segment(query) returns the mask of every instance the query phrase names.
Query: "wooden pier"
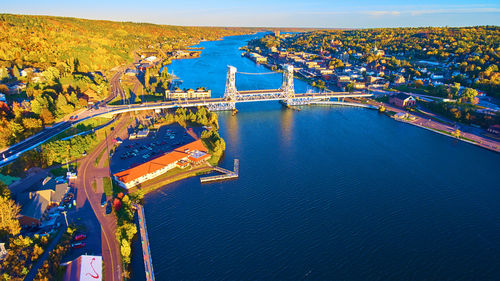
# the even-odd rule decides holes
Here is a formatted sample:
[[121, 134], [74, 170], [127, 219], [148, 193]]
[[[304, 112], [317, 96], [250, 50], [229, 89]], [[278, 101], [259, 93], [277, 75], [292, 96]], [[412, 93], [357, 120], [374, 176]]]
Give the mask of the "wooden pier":
[[219, 175], [204, 177], [200, 178], [201, 183], [206, 183], [216, 181], [235, 179], [239, 177], [239, 161], [238, 159], [234, 159], [234, 171], [232, 171], [219, 167], [214, 167], [214, 171], [221, 173], [221, 175]]

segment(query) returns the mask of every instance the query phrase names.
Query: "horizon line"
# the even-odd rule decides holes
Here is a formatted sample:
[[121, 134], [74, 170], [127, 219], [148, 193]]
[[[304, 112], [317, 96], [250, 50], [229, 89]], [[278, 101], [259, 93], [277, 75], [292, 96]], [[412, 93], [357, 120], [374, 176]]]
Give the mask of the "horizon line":
[[300, 29], [323, 30], [352, 30], [375, 29], [386, 29], [409, 28], [456, 28], [479, 27], [500, 27], [499, 25], [474, 25], [452, 26], [445, 25], [445, 26], [438, 25], [420, 26], [408, 26], [386, 27], [311, 27], [289, 26], [243, 26], [233, 25], [229, 26], [207, 25], [185, 25], [167, 24], [142, 21], [107, 19], [101, 19], [81, 17], [70, 16], [66, 16], [43, 14], [17, 14], [13, 13], [3, 12], [0, 15], [26, 16], [43, 17], [65, 18], [74, 19], [79, 19], [93, 21], [104, 21], [120, 23], [148, 24], [162, 26], [191, 27], [224, 28], [237, 28], [260, 29], [258, 28], [267, 29]]

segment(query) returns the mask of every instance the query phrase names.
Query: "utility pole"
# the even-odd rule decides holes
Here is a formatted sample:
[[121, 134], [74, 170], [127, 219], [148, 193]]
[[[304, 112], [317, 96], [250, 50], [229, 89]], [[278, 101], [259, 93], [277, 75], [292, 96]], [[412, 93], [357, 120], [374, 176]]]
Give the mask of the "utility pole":
[[67, 149], [67, 172], [69, 172], [69, 161], [68, 157], [69, 157], [70, 146], [68, 144]]

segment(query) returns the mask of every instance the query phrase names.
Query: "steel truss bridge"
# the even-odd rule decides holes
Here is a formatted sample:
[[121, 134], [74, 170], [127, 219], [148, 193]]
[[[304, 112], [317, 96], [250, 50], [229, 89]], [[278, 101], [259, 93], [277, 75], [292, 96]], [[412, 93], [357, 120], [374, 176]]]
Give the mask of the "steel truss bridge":
[[281, 87], [277, 89], [249, 90], [237, 90], [236, 85], [236, 73], [261, 75], [266, 73], [251, 73], [237, 72], [236, 68], [232, 66], [228, 66], [227, 71], [226, 83], [224, 97], [220, 98], [199, 99], [153, 103], [149, 103], [133, 105], [104, 106], [107, 114], [117, 114], [132, 111], [149, 110], [164, 109], [182, 107], [189, 107], [206, 106], [209, 110], [214, 111], [234, 110], [236, 107], [236, 103], [249, 102], [274, 101], [279, 101], [287, 106], [293, 106], [306, 105], [321, 101], [327, 101], [333, 99], [339, 101], [345, 98], [362, 97], [368, 97], [373, 95], [361, 92], [333, 92], [329, 91], [321, 93], [295, 93], [294, 86], [293, 65], [283, 65], [283, 78]]

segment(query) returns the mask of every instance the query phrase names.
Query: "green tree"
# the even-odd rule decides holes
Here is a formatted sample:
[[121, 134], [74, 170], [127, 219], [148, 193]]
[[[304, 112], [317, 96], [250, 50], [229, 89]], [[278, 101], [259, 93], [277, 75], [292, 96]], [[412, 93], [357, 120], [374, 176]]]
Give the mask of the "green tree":
[[52, 82], [60, 78], [60, 74], [59, 70], [55, 67], [49, 67], [47, 70], [42, 72], [42, 75], [45, 77], [48, 82]]
[[466, 88], [462, 94], [462, 99], [463, 97], [464, 101], [467, 101], [474, 104], [475, 98], [478, 94], [477, 90], [470, 88]]
[[355, 87], [354, 83], [350, 83], [346, 86], [346, 90], [349, 92], [353, 92]]
[[78, 58], [75, 58], [73, 61], [73, 72], [77, 73], [80, 72], [80, 62]]

